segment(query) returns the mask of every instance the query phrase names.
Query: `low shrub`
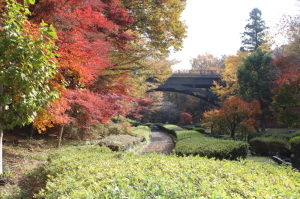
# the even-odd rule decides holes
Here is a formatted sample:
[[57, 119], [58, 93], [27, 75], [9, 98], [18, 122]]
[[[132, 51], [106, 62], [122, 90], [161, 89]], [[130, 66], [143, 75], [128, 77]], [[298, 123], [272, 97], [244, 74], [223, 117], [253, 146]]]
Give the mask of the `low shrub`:
[[267, 156], [272, 156], [276, 155], [277, 152], [284, 149], [288, 147], [288, 142], [286, 139], [282, 139], [271, 137], [258, 137], [251, 139], [249, 142], [251, 149], [256, 155]]
[[300, 136], [300, 131], [295, 131], [295, 132], [291, 134], [291, 138], [297, 137]]
[[205, 133], [205, 128], [199, 127], [197, 127], [192, 130], [197, 131], [201, 133]]
[[267, 132], [261, 135], [263, 136], [260, 137], [270, 137], [278, 139], [283, 139], [287, 140], [291, 139], [292, 135], [291, 137], [291, 134], [284, 132]]
[[184, 156], [193, 155], [197, 155], [210, 158], [225, 159], [236, 160], [240, 158], [246, 158], [248, 151], [248, 145], [246, 142], [229, 140], [222, 140], [214, 138], [206, 137], [202, 134], [196, 131], [189, 130], [185, 130], [175, 125], [163, 125], [161, 128], [167, 132], [170, 132], [175, 135], [175, 142], [176, 142], [174, 151], [177, 155]]
[[291, 150], [293, 155], [292, 159], [292, 163], [293, 167], [300, 169], [300, 136], [296, 137], [295, 137], [290, 140]]
[[55, 155], [50, 157], [50, 161], [45, 166], [45, 175], [47, 179], [46, 187], [34, 196], [39, 199], [44, 198], [50, 199], [53, 198], [76, 198], [80, 199], [93, 198], [201, 198], [299, 198], [300, 194], [300, 173], [292, 171], [290, 167], [276, 167], [268, 164], [264, 164], [246, 160], [240, 161], [223, 161], [191, 156], [187, 157], [167, 156], [160, 154], [149, 154], [141, 156], [130, 154], [106, 153], [99, 153], [97, 148], [91, 147], [92, 148], [76, 149], [74, 152], [70, 151], [59, 152]]
[[175, 153], [182, 156], [187, 155], [198, 155], [204, 157], [221, 159], [236, 160], [240, 158], [246, 158], [248, 151], [248, 145], [246, 142], [229, 140], [222, 140], [214, 138], [206, 137], [195, 137], [197, 138], [185, 139], [180, 141], [176, 143], [175, 149]]
[[157, 124], [158, 128], [165, 131], [166, 132], [172, 135], [176, 136], [176, 131], [179, 131], [186, 130], [182, 128], [175, 125], [169, 124]]
[[146, 141], [150, 140], [151, 134], [151, 129], [147, 126], [138, 126], [136, 127], [132, 127], [131, 129], [132, 135], [140, 137], [142, 137], [146, 140], [148, 140]]
[[300, 145], [300, 136], [299, 136], [297, 137], [292, 138], [289, 142], [291, 147], [291, 151], [294, 152], [296, 152], [296, 149], [300, 150], [298, 149], [298, 145]]
[[183, 130], [181, 131], [176, 131], [176, 140], [174, 141], [178, 142], [185, 139], [191, 139], [201, 137], [205, 136], [204, 135], [199, 133], [199, 132], [191, 130]]

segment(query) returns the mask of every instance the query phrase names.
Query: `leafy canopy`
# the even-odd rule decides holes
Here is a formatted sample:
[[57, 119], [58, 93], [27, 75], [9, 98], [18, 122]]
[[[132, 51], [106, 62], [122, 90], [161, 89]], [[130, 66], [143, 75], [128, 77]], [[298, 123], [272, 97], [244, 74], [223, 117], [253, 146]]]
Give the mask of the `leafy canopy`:
[[54, 51], [56, 48], [52, 37], [56, 34], [53, 29], [44, 23], [41, 25], [34, 25], [27, 20], [25, 14], [30, 14], [26, 3], [22, 5], [14, 1], [6, 0], [6, 6], [0, 8], [4, 11], [1, 13], [0, 38], [0, 86], [3, 87], [3, 93], [0, 97], [0, 101], [2, 108], [2, 114], [0, 121], [4, 128], [12, 128], [18, 125], [21, 126], [32, 122], [36, 116], [38, 111], [43, 107], [51, 100], [57, 97], [57, 93], [52, 81], [53, 76], [57, 71], [57, 67], [55, 58], [56, 54]]

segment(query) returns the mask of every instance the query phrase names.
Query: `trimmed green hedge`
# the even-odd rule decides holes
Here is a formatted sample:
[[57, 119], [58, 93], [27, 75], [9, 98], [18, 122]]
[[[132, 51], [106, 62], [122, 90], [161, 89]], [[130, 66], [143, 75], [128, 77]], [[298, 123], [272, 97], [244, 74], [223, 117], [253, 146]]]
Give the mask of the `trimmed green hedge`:
[[47, 199], [68, 198], [86, 199], [103, 198], [115, 199], [126, 198], [216, 198], [230, 199], [233, 198], [237, 199], [250, 198], [300, 198], [300, 173], [292, 171], [291, 167], [276, 167], [271, 165], [248, 161], [236, 161], [216, 160], [192, 156], [185, 157], [167, 156], [160, 154], [150, 154], [138, 156], [132, 154], [102, 153], [100, 148], [89, 146], [59, 151], [54, 155], [50, 156], [49, 161], [45, 166], [45, 176], [47, 176], [46, 187], [34, 196], [39, 199], [43, 198]]
[[300, 146], [300, 136], [296, 137], [293, 138], [289, 141], [291, 146], [291, 150], [292, 152], [296, 152], [296, 149], [299, 144]]
[[272, 156], [276, 155], [277, 152], [283, 149], [288, 147], [288, 142], [286, 139], [282, 139], [271, 137], [258, 137], [251, 139], [249, 142], [251, 149], [252, 150], [254, 151], [256, 155], [268, 156]]
[[103, 145], [109, 147], [111, 150], [116, 151], [126, 151], [134, 148], [142, 143], [147, 143], [150, 139], [151, 131], [149, 127], [145, 126], [140, 126], [136, 127], [132, 127], [131, 130], [131, 134], [133, 135], [111, 135], [104, 138], [99, 141], [99, 145], [101, 146]]
[[197, 127], [192, 130], [197, 131], [201, 133], [205, 133], [205, 128], [199, 127]]
[[195, 138], [204, 137], [204, 135], [199, 133], [199, 132], [191, 130], [184, 130], [180, 131], [176, 131], [176, 142], [178, 142], [182, 140], [187, 139]]
[[245, 158], [248, 153], [248, 145], [246, 142], [230, 140], [222, 140], [205, 136], [197, 131], [185, 130], [175, 125], [161, 125], [160, 129], [161, 128], [167, 132], [175, 135], [176, 139], [175, 141], [176, 145], [174, 150], [176, 154], [181, 156], [190, 155], [197, 155], [206, 157], [210, 158], [225, 159], [236, 160], [240, 158]]
[[299, 169], [300, 169], [300, 136], [296, 137], [295, 137], [290, 140], [291, 148], [292, 154], [293, 152], [292, 162], [293, 166]]
[[246, 142], [229, 140], [223, 140], [207, 137], [200, 137], [196, 138], [186, 139], [178, 142], [175, 147], [175, 153], [179, 155], [198, 155], [204, 157], [221, 159], [236, 160], [240, 158], [246, 158], [246, 157], [248, 153], [248, 145]]

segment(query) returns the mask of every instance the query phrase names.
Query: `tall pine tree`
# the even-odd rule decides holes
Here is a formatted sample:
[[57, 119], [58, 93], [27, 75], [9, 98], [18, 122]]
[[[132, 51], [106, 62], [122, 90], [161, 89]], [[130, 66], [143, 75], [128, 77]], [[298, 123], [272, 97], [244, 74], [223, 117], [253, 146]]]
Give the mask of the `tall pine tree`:
[[258, 8], [254, 8], [249, 14], [250, 18], [248, 19], [249, 23], [245, 26], [245, 30], [242, 34], [242, 45], [243, 45], [240, 49], [240, 51], [248, 51], [252, 52], [256, 50], [259, 46], [265, 42], [264, 39], [264, 34], [265, 36], [264, 30], [268, 29], [269, 28], [265, 26], [265, 22], [262, 18], [262, 13]]

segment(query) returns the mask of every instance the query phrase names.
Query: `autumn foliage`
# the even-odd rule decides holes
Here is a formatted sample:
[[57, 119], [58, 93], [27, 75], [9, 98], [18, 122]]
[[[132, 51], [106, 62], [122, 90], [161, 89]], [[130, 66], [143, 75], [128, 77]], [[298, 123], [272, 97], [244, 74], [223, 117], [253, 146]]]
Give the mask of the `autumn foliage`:
[[183, 124], [191, 124], [193, 121], [193, 116], [190, 114], [186, 112], [184, 112], [180, 114], [180, 122], [178, 123]]
[[119, 73], [116, 75], [111, 75], [110, 70], [118, 70], [110, 58], [111, 51], [125, 50], [131, 47], [127, 44], [134, 39], [133, 35], [126, 32], [129, 26], [135, 20], [128, 14], [128, 10], [121, 7], [121, 2], [117, 0], [105, 1], [91, 0], [87, 1], [75, 0], [42, 0], [32, 7], [33, 14], [31, 20], [35, 22], [44, 21], [52, 25], [56, 28], [58, 39], [57, 38], [59, 72], [55, 79], [59, 85], [61, 94], [60, 98], [48, 105], [47, 110], [42, 110], [34, 123], [39, 129], [43, 129], [54, 124], [66, 124], [71, 122], [81, 127], [99, 122], [106, 123], [112, 118], [119, 114], [125, 115], [130, 109], [129, 102], [138, 100], [130, 94], [135, 90], [132, 85], [134, 82], [129, 73]]
[[204, 113], [204, 124], [212, 128], [217, 127], [224, 127], [229, 132], [231, 137], [234, 137], [237, 130], [241, 132], [251, 132], [257, 128], [256, 116], [261, 113], [259, 102], [256, 99], [249, 103], [245, 101], [238, 97], [233, 97], [224, 101], [220, 110], [214, 110]]
[[295, 125], [299, 124], [300, 114], [300, 94], [299, 90], [300, 80], [300, 72], [299, 65], [296, 58], [291, 56], [283, 57], [285, 56], [280, 56], [272, 62], [279, 68], [281, 72], [280, 76], [276, 82], [277, 86], [273, 89], [274, 97], [273, 105], [275, 106], [275, 113], [277, 116], [279, 123], [286, 124], [291, 127]]

